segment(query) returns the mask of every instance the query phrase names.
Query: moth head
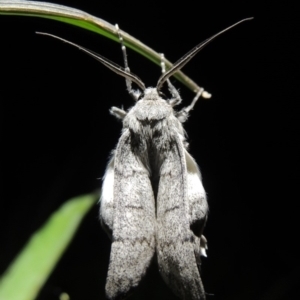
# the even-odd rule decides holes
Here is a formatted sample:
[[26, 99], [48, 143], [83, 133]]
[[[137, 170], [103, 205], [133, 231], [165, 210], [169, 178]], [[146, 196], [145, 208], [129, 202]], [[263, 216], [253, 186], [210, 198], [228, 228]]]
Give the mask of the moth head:
[[149, 87], [151, 88], [146, 88], [144, 91], [143, 96], [143, 100], [147, 100], [154, 101], [160, 98], [160, 96], [156, 88], [153, 88]]

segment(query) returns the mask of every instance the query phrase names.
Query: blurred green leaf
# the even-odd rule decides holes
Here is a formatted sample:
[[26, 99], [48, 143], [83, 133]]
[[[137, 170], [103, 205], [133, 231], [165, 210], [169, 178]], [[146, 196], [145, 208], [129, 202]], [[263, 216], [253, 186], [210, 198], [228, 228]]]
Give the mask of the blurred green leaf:
[[[36, 17], [46, 18], [71, 24], [102, 35], [115, 41], [119, 42], [118, 36], [116, 32], [115, 26], [99, 18], [93, 16], [83, 11], [68, 7], [51, 3], [34, 1], [14, 0], [0, 0], [0, 14], [7, 15], [16, 15]], [[135, 51], [147, 58], [156, 64], [160, 66], [161, 59], [160, 54], [156, 52], [138, 40], [123, 31], [122, 33], [125, 45]], [[173, 76], [175, 77], [190, 89], [196, 93], [202, 88], [180, 71], [179, 71]], [[170, 69], [172, 65], [171, 62], [165, 59], [166, 69]], [[206, 92], [202, 92], [202, 97], [209, 98], [210, 94]]]
[[75, 234], [83, 218], [92, 206], [99, 198], [99, 194], [88, 194], [71, 199], [61, 206], [57, 211], [53, 213], [44, 225], [38, 231], [33, 234], [24, 248], [7, 269], [0, 280], [0, 300], [34, 300], [39, 291], [45, 282]]

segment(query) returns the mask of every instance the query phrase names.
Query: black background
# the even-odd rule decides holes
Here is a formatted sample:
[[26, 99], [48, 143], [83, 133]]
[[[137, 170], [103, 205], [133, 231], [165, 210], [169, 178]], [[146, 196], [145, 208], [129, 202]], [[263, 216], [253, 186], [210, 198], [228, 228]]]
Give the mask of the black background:
[[[210, 206], [210, 214], [205, 233], [209, 243], [208, 258], [203, 260], [201, 273], [207, 293], [215, 294], [207, 299], [273, 299], [294, 299], [299, 294], [299, 238], [298, 213], [299, 153], [298, 110], [299, 94], [296, 88], [296, 73], [299, 69], [299, 53], [295, 50], [297, 34], [296, 7], [288, 4], [277, 6], [273, 2], [189, 1], [178, 2], [164, 1], [56, 1], [55, 2], [83, 10], [114, 24], [159, 52], [164, 52], [167, 58], [174, 62], [198, 43], [243, 18], [253, 16], [254, 20], [240, 25], [213, 41], [184, 68], [184, 72], [213, 95], [212, 99], [199, 101], [185, 126], [189, 136], [190, 152], [200, 166]], [[120, 135], [121, 125], [107, 112], [111, 106], [128, 108], [134, 104], [125, 88], [124, 80], [77, 49], [53, 39], [36, 35], [37, 30], [55, 34], [93, 50], [117, 63], [122, 64], [121, 50], [118, 44], [99, 35], [62, 23], [36, 18], [0, 16], [1, 94], [1, 243], [0, 272], [2, 273], [24, 245], [31, 234], [43, 224], [47, 217], [69, 198], [99, 188], [110, 151], [114, 148]], [[94, 207], [86, 217], [74, 239], [39, 295], [39, 300], [58, 299], [61, 292], [66, 292], [74, 299], [104, 299], [104, 289], [109, 257], [110, 241], [101, 228], [98, 219], [98, 207]], [[155, 262], [140, 287], [130, 299], [176, 299], [159, 276]], [[160, 74], [160, 68], [128, 49], [130, 69], [149, 86], [155, 85]], [[193, 93], [172, 78], [173, 83], [179, 88], [185, 105], [190, 103]]]

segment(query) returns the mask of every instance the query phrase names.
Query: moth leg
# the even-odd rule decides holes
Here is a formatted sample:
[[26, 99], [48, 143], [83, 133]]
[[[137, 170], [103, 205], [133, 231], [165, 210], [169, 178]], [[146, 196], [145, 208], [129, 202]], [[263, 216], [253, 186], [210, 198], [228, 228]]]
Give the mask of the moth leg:
[[206, 251], [208, 248], [207, 244], [207, 240], [204, 235], [201, 235], [200, 242], [200, 255], [206, 257], [207, 257]]
[[[130, 73], [130, 70], [128, 64], [126, 46], [125, 48], [123, 37], [120, 31], [118, 24], [115, 25], [118, 34], [119, 40], [121, 44], [121, 47], [123, 55], [124, 64], [125, 70], [126, 73]], [[139, 98], [141, 94], [142, 93], [138, 90], [136, 90], [132, 89], [132, 81], [128, 78], [126, 76], [125, 80], [128, 93], [132, 96], [135, 101], [138, 101]]]
[[[168, 88], [170, 92], [171, 93], [173, 98], [167, 101], [173, 107], [180, 104], [182, 100], [178, 91], [172, 84], [168, 78], [167, 80]], [[161, 53], [161, 63], [162, 73], [163, 75], [166, 71], [165, 66], [165, 58], [163, 53]]]
[[188, 106], [184, 108], [178, 112], [176, 113], [176, 117], [178, 118], [180, 122], [184, 123], [187, 119], [189, 115], [189, 111], [193, 109], [196, 103], [201, 95], [204, 91], [203, 87], [202, 89], [201, 87], [192, 101], [192, 103]]
[[123, 120], [127, 114], [128, 113], [124, 110], [117, 107], [114, 107], [113, 105], [109, 111], [110, 113], [118, 119]]

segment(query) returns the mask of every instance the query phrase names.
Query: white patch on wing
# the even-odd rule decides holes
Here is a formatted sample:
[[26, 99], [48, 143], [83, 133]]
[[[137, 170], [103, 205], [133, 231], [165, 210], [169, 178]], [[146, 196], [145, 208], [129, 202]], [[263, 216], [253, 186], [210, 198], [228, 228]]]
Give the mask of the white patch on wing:
[[[188, 195], [188, 199], [192, 200], [192, 202], [197, 200], [198, 199], [199, 200], [206, 197], [205, 191], [201, 180], [202, 180], [200, 171], [198, 166], [194, 159], [191, 156], [186, 150], [185, 152], [186, 163], [187, 169], [187, 175]], [[207, 203], [205, 206], [206, 210], [207, 208]]]
[[110, 161], [107, 167], [103, 182], [102, 189], [100, 204], [100, 214], [102, 221], [105, 225], [109, 227], [111, 231], [113, 227], [113, 207], [114, 175], [114, 156]]

